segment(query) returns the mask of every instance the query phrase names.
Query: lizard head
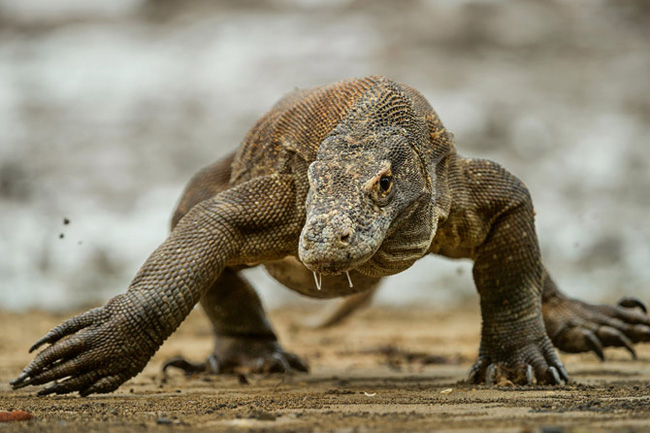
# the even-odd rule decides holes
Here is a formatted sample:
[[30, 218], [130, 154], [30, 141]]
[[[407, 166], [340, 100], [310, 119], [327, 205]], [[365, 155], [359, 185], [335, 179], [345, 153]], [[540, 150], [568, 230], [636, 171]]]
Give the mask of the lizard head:
[[430, 172], [431, 163], [423, 147], [429, 145], [425, 139], [428, 135], [422, 131], [425, 126], [413, 118], [407, 128], [393, 121], [387, 125], [377, 125], [377, 116], [363, 113], [341, 124], [320, 144], [315, 161], [308, 168], [309, 190], [306, 202], [306, 221], [300, 237], [299, 256], [305, 266], [316, 273], [337, 274], [354, 270], [370, 276], [391, 275], [405, 270], [426, 253], [436, 232], [437, 223], [434, 186], [435, 174]]

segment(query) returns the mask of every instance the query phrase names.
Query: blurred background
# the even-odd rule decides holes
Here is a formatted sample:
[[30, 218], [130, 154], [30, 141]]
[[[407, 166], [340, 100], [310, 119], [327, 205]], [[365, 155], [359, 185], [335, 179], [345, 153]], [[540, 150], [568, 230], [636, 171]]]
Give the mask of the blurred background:
[[[125, 290], [140, 265], [167, 234], [171, 213], [186, 182], [198, 169], [235, 149], [253, 122], [288, 90], [378, 73], [416, 87], [427, 97], [456, 138], [459, 154], [487, 157], [505, 165], [528, 184], [536, 204], [538, 231], [545, 261], [566, 293], [596, 301], [613, 301], [624, 294], [650, 298], [650, 1], [561, 0], [547, 1], [413, 0], [213, 0], [0, 0], [0, 309], [19, 310], [37, 308], [56, 310], [96, 305]], [[376, 302], [395, 305], [428, 302], [439, 308], [464, 302], [477, 302], [469, 262], [428, 257], [403, 274], [385, 280]], [[300, 296], [278, 287], [261, 269], [248, 272], [270, 308], [303, 300]]]

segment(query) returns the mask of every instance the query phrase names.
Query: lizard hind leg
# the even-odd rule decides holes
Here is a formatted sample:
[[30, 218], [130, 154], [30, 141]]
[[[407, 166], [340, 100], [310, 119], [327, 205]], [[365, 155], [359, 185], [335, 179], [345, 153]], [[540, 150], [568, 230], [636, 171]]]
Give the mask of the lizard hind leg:
[[605, 360], [604, 348], [611, 347], [621, 347], [627, 350], [636, 359], [635, 344], [650, 341], [650, 317], [647, 313], [647, 307], [641, 300], [631, 297], [623, 297], [617, 305], [600, 305], [592, 304], [568, 297], [559, 290], [546, 269], [544, 269], [543, 280], [543, 300], [542, 309], [546, 329], [553, 343], [559, 349], [567, 353], [594, 352], [599, 359]]
[[172, 367], [179, 368], [187, 373], [202, 372], [213, 374], [244, 373], [264, 373], [298, 371], [308, 372], [308, 364], [296, 355], [283, 350], [266, 316], [258, 295], [249, 283], [233, 269], [225, 269], [209, 291], [201, 299], [201, 305], [212, 325], [216, 340], [213, 352], [202, 362], [195, 363], [180, 357], [170, 359], [163, 365], [163, 372]]

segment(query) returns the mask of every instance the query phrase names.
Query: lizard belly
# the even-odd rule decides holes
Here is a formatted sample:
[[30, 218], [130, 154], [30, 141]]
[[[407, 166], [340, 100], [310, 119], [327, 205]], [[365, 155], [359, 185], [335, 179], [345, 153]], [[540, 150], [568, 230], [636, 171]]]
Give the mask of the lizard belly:
[[317, 298], [331, 298], [345, 296], [364, 291], [373, 287], [379, 278], [367, 276], [355, 271], [350, 271], [350, 278], [353, 285], [351, 288], [348, 278], [345, 274], [337, 275], [324, 275], [320, 276], [321, 288], [318, 290], [313, 272], [308, 269], [295, 257], [290, 256], [281, 260], [265, 262], [264, 266], [268, 273], [276, 280], [288, 288], [306, 296]]

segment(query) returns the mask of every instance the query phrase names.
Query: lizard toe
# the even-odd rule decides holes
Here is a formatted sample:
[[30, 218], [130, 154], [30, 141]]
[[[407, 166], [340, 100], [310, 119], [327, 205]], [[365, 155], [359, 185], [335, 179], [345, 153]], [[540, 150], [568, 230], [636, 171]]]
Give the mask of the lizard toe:
[[122, 376], [124, 375], [117, 374], [103, 377], [90, 386], [86, 388], [79, 391], [79, 394], [83, 397], [96, 393], [108, 393], [114, 391], [127, 379]]
[[285, 356], [291, 368], [292, 369], [301, 372], [309, 372], [309, 366], [307, 362], [298, 356], [292, 353], [285, 352]]
[[86, 373], [63, 380], [55, 383], [38, 391], [37, 395], [42, 396], [53, 394], [63, 394], [78, 391], [80, 392], [92, 386], [93, 383], [99, 378], [100, 374], [98, 371], [91, 371]]
[[636, 297], [629, 296], [625, 296], [620, 299], [617, 304], [620, 307], [634, 309], [632, 308], [636, 308], [640, 309], [643, 313], [648, 314], [648, 309], [647, 304], [643, 301]]
[[592, 352], [602, 361], [604, 361], [605, 357], [602, 343], [598, 337], [592, 330], [581, 327], [569, 328], [555, 337], [554, 344], [559, 348], [565, 352], [571, 353]]
[[634, 344], [626, 335], [615, 328], [607, 326], [602, 326], [596, 333], [600, 341], [602, 341], [605, 346], [618, 347], [623, 347], [629, 352], [633, 359], [636, 359], [637, 357], [633, 344]]
[[[175, 368], [184, 371], [188, 375], [209, 371], [210, 364], [207, 359], [205, 362], [193, 362], [189, 361], [183, 357], [175, 357], [169, 359], [163, 364], [162, 368], [162, 372], [166, 373], [169, 368]], [[218, 371], [214, 371], [215, 375]]]
[[548, 385], [561, 385], [569, 382], [569, 377], [562, 363], [547, 339], [539, 344], [531, 343], [525, 346], [516, 348], [509, 351], [497, 351], [493, 353], [489, 350], [485, 350], [470, 371], [468, 381], [472, 383], [502, 386], [543, 384]]
[[481, 367], [472, 370], [468, 381], [472, 383], [483, 383], [487, 385], [505, 386], [524, 385], [532, 385], [537, 383], [536, 375], [533, 366], [527, 363], [522, 363], [515, 365], [509, 365], [502, 363], [489, 363], [483, 372], [479, 372]]
[[605, 360], [604, 348], [611, 347], [618, 347], [625, 348], [635, 360], [636, 352], [633, 346], [637, 343], [650, 341], [650, 318], [646, 313], [647, 309], [644, 303], [637, 298], [625, 297], [619, 301], [618, 305], [594, 305], [568, 298], [557, 298], [553, 304], [548, 305], [545, 320], [546, 325], [554, 345], [559, 349], [568, 353], [593, 352], [600, 360]]
[[220, 346], [202, 362], [193, 362], [181, 357], [171, 358], [164, 363], [162, 369], [164, 373], [170, 368], [179, 369], [189, 376], [197, 373], [216, 374], [280, 373], [293, 372], [308, 372], [308, 364], [295, 354], [284, 351], [276, 341], [257, 342], [253, 344], [232, 344], [227, 346]]
[[286, 372], [291, 371], [291, 367], [285, 357], [281, 356], [279, 353], [273, 353], [269, 355], [264, 357], [258, 358], [256, 364], [256, 368], [252, 371], [255, 373], [282, 373]]
[[549, 383], [555, 385], [562, 385], [562, 380], [558, 371], [555, 366], [550, 366], [548, 372], [549, 377], [548, 380]]

